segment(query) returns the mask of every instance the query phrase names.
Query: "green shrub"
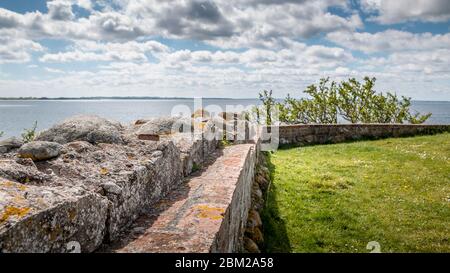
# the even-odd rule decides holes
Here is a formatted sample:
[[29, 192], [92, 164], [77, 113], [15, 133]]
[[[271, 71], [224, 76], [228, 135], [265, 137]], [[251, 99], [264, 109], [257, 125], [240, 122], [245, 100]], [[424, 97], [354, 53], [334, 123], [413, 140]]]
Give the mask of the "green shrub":
[[22, 136], [24, 143], [28, 143], [34, 140], [37, 136], [37, 131], [36, 133], [37, 125], [37, 121], [35, 121], [33, 125], [30, 129], [24, 129], [24, 131], [21, 136]]
[[201, 169], [201, 166], [198, 164], [194, 162], [193, 164], [192, 171], [193, 172], [195, 172]]
[[224, 147], [231, 146], [232, 144], [232, 142], [224, 138], [225, 139], [222, 139], [219, 143], [220, 147]]
[[[263, 105], [262, 114], [264, 115], [265, 119], [265, 124], [270, 125], [272, 125], [272, 112], [276, 104], [275, 100], [272, 95], [272, 90], [269, 91], [265, 90], [263, 92], [259, 94], [259, 99], [262, 101]], [[262, 118], [261, 117], [261, 113], [258, 113], [258, 119]]]
[[420, 115], [420, 113], [412, 114], [410, 109], [411, 103], [411, 98], [404, 97], [398, 98], [396, 94], [388, 92], [385, 94], [381, 93], [377, 93], [374, 89], [376, 78], [364, 77], [364, 83], [359, 82], [353, 78], [342, 82], [338, 88], [337, 103], [336, 105], [341, 116], [346, 120], [352, 123], [402, 123], [407, 122], [416, 124], [425, 122], [431, 115], [430, 113], [425, 115]]
[[259, 96], [263, 106], [257, 107], [252, 110], [257, 122], [269, 125], [274, 123], [273, 113], [270, 109], [275, 110], [278, 115], [280, 122], [292, 124], [296, 123], [309, 124], [334, 124], [338, 122], [339, 115], [344, 119], [352, 123], [403, 123], [408, 122], [412, 124], [420, 124], [426, 121], [431, 115], [431, 113], [423, 115], [419, 113], [412, 113], [410, 108], [411, 104], [411, 99], [403, 96], [400, 99], [395, 93], [377, 93], [374, 89], [376, 78], [365, 77], [362, 83], [353, 78], [337, 83], [327, 78], [321, 79], [318, 85], [314, 84], [308, 86], [304, 92], [309, 97], [300, 99], [292, 98], [289, 94], [283, 102], [276, 102], [272, 95], [272, 91], [269, 92], [264, 90]]

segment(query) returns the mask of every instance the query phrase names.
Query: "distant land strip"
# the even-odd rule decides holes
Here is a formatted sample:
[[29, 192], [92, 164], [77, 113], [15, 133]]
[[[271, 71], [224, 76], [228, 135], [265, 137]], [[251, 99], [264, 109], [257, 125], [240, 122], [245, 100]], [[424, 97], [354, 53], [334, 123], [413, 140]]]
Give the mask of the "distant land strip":
[[[173, 100], [177, 99], [178, 100], [191, 100], [195, 97], [163, 97], [141, 96], [114, 96], [110, 97], [106, 96], [96, 96], [94, 97], [0, 97], [0, 100], [163, 100], [168, 99]], [[217, 99], [240, 100], [254, 100], [257, 98], [230, 98], [208, 97], [202, 97], [202, 99]]]

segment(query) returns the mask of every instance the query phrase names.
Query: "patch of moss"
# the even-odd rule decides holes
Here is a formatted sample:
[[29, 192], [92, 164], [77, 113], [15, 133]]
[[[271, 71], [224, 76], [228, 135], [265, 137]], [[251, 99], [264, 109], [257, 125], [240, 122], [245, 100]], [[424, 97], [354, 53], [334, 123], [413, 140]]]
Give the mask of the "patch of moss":
[[232, 144], [232, 142], [228, 140], [224, 139], [220, 141], [219, 145], [220, 147], [224, 147], [231, 146]]

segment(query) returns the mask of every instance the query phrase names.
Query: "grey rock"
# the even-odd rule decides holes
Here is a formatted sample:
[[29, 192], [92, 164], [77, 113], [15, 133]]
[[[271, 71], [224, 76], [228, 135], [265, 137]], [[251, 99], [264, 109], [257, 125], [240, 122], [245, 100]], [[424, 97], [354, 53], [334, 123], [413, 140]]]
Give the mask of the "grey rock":
[[253, 228], [247, 228], [245, 232], [245, 236], [249, 238], [259, 246], [263, 246], [264, 244], [264, 237], [260, 229], [261, 228], [255, 227]]
[[76, 152], [79, 153], [83, 153], [90, 152], [95, 150], [95, 146], [85, 141], [74, 141], [76, 142], [71, 142], [65, 145], [67, 148], [72, 149]]
[[260, 217], [260, 215], [256, 210], [250, 209], [248, 216], [247, 223], [247, 227], [252, 228], [258, 227], [262, 227], [262, 221]]
[[59, 156], [63, 146], [58, 143], [45, 141], [34, 141], [24, 145], [19, 149], [18, 153], [21, 158], [30, 158], [35, 161], [38, 161], [50, 159]]
[[162, 156], [163, 156], [163, 155], [162, 151], [158, 151], [160, 150], [156, 151], [151, 154], [151, 158], [157, 159], [158, 158]]
[[253, 183], [252, 188], [251, 199], [252, 197], [252, 205], [255, 210], [260, 212], [263, 208], [264, 204], [263, 194], [260, 188], [258, 183]]
[[139, 135], [143, 134], [156, 135], [167, 135], [175, 133], [184, 132], [191, 132], [191, 120], [187, 118], [177, 117], [160, 117], [158, 118], [153, 118], [148, 120], [138, 129], [137, 134]]
[[244, 237], [244, 249], [249, 253], [260, 253], [260, 251], [258, 245], [251, 239], [247, 237]]
[[[13, 160], [0, 160], [0, 176], [9, 179], [22, 183], [26, 184], [32, 182], [37, 183], [41, 183], [45, 181], [49, 178], [46, 174], [39, 171], [34, 164], [27, 163], [25, 164], [20, 164]], [[27, 159], [30, 160], [32, 159]]]
[[204, 160], [203, 141], [201, 136], [197, 136], [190, 133], [184, 133], [180, 134], [173, 135], [171, 139], [174, 143], [181, 153], [181, 160], [183, 168], [183, 172], [185, 176], [189, 175], [193, 170], [194, 166], [198, 167], [202, 165]]
[[23, 141], [15, 137], [11, 137], [13, 138], [10, 138], [0, 141], [0, 154], [2, 153], [6, 153], [12, 150], [13, 149], [19, 148], [24, 144]]
[[0, 178], [0, 215], [3, 215], [0, 222], [0, 253], [43, 252], [70, 252], [70, 243], [75, 242], [80, 247], [79, 252], [92, 252], [101, 244], [106, 231], [105, 227], [108, 207], [108, 203], [106, 199], [98, 195], [85, 192], [78, 188], [62, 188], [27, 186]]
[[37, 139], [38, 140], [57, 142], [63, 144], [79, 140], [82, 141], [86, 141], [94, 144], [99, 143], [122, 143], [123, 141], [121, 134], [122, 126], [120, 123], [95, 116], [84, 115], [82, 116], [77, 116], [67, 119], [61, 123], [51, 128], [40, 133]]
[[121, 194], [122, 190], [122, 188], [116, 184], [112, 182], [105, 182], [107, 183], [103, 183], [101, 186], [104, 190], [105, 192], [117, 195]]
[[21, 165], [26, 166], [32, 167], [36, 169], [36, 166], [32, 159], [28, 158], [24, 158], [16, 157], [15, 159], [15, 163], [16, 162]]

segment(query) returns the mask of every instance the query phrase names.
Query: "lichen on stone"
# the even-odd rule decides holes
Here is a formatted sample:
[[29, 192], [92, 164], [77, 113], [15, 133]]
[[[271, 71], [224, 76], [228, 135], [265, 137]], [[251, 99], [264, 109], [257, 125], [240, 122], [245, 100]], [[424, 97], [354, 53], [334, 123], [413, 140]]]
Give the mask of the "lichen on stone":
[[200, 218], [204, 218], [214, 220], [219, 220], [223, 219], [225, 211], [225, 209], [217, 207], [212, 207], [205, 205], [199, 205], [195, 208], [199, 211], [198, 212], [196, 216]]
[[17, 216], [19, 219], [24, 217], [25, 216], [30, 212], [31, 208], [27, 207], [22, 208], [13, 206], [6, 206], [4, 209], [3, 213], [0, 217], [0, 224], [7, 221], [10, 217]]

